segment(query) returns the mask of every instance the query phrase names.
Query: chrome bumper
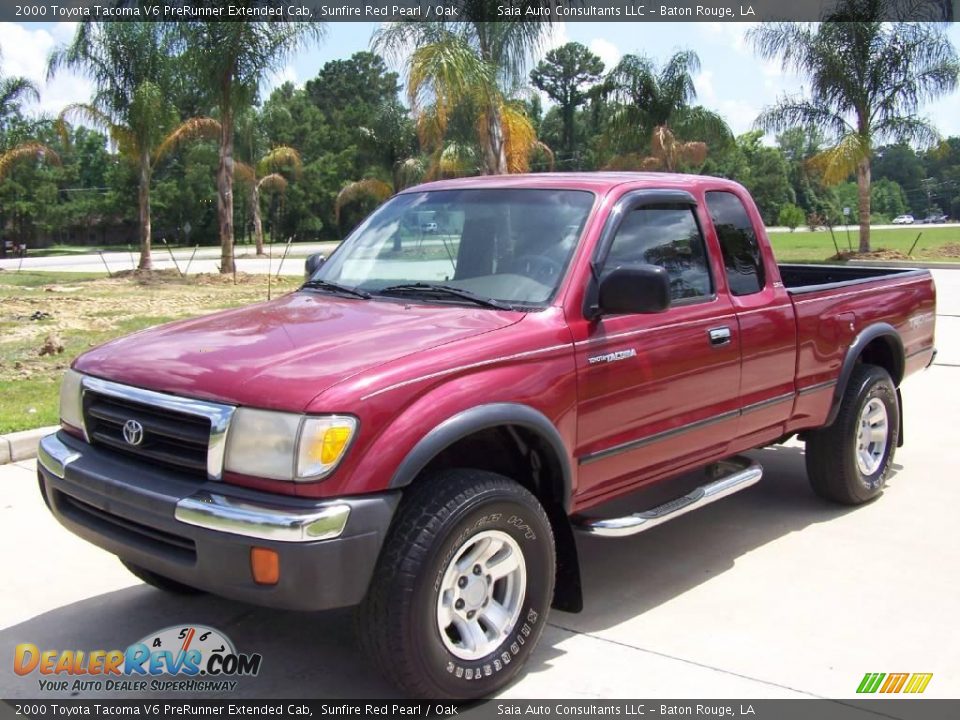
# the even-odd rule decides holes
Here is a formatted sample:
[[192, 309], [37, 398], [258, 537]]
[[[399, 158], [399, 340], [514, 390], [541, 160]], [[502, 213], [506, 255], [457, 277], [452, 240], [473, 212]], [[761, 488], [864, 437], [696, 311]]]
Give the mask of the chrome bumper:
[[255, 504], [204, 491], [178, 501], [174, 516], [180, 522], [216, 531], [243, 535], [247, 537], [288, 542], [309, 542], [336, 538], [342, 534], [350, 514], [350, 505], [335, 502], [328, 505], [319, 506], [307, 512], [299, 512], [280, 507]]
[[[286, 542], [313, 542], [340, 537], [346, 526], [351, 510], [350, 505], [339, 501], [315, 505], [305, 511], [271, 504], [256, 503], [202, 490], [180, 500], [176, 504], [174, 518], [181, 523], [215, 531], [259, 539]], [[81, 453], [69, 447], [54, 434], [41, 439], [38, 448], [38, 461], [46, 471], [60, 479], [65, 479], [67, 465], [83, 457]]]

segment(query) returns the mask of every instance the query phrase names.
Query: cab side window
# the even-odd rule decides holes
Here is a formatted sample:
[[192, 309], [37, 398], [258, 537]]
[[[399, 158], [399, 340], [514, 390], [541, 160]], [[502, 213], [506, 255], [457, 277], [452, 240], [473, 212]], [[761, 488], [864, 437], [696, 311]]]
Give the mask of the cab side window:
[[667, 270], [671, 286], [671, 300], [676, 301], [710, 297], [714, 291], [708, 267], [705, 244], [692, 210], [688, 207], [643, 207], [631, 211], [624, 219], [616, 233], [604, 266], [604, 271], [608, 272], [620, 266], [635, 264], [648, 264], [661, 266]]
[[761, 291], [765, 285], [765, 278], [762, 255], [753, 225], [741, 200], [732, 193], [724, 191], [712, 191], [706, 193], [706, 202], [720, 243], [725, 270], [731, 293], [737, 296], [749, 295]]

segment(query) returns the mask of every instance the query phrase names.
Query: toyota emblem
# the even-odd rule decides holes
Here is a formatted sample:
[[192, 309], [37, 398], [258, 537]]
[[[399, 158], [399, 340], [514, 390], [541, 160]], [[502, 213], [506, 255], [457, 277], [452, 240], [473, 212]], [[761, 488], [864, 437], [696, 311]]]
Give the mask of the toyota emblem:
[[122, 432], [124, 439], [129, 445], [134, 446], [140, 445], [143, 439], [144, 431], [142, 424], [135, 420], [129, 419], [124, 423]]

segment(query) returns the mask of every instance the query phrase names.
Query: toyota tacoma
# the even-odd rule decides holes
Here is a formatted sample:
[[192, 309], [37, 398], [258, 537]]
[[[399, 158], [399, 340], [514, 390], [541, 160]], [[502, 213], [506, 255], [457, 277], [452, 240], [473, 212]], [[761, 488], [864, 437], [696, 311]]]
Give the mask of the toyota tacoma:
[[663, 174], [599, 173], [485, 177], [440, 181], [404, 190], [367, 217], [329, 257], [310, 256], [302, 288], [273, 301], [164, 325], [109, 342], [76, 358], [61, 385], [60, 430], [40, 442], [38, 472], [43, 497], [58, 520], [75, 534], [114, 554], [142, 581], [171, 592], [207, 592], [274, 608], [314, 610], [357, 605], [359, 640], [385, 675], [410, 695], [452, 698], [487, 697], [515, 678], [537, 645], [551, 607], [577, 612], [582, 606], [576, 534], [615, 538], [645, 530], [755, 484], [763, 468], [741, 453], [796, 437], [806, 442], [805, 467], [814, 492], [829, 500], [856, 506], [880, 495], [904, 433], [900, 383], [934, 361], [935, 288], [924, 270], [777, 264], [756, 206], [742, 186], [719, 178]]

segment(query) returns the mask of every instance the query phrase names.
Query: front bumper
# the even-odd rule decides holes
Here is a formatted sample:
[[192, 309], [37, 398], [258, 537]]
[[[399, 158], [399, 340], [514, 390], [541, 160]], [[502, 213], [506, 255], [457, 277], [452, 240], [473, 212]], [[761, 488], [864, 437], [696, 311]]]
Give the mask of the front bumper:
[[[284, 609], [315, 610], [354, 605], [363, 598], [399, 498], [398, 492], [342, 498], [320, 502], [262, 493], [213, 481], [201, 482], [94, 447], [61, 432], [42, 439], [38, 449], [38, 471], [41, 489], [48, 506], [62, 524], [77, 535], [123, 559], [183, 583], [241, 601]], [[280, 580], [274, 585], [257, 585], [252, 579], [249, 554], [254, 546], [275, 550], [280, 558]]]

